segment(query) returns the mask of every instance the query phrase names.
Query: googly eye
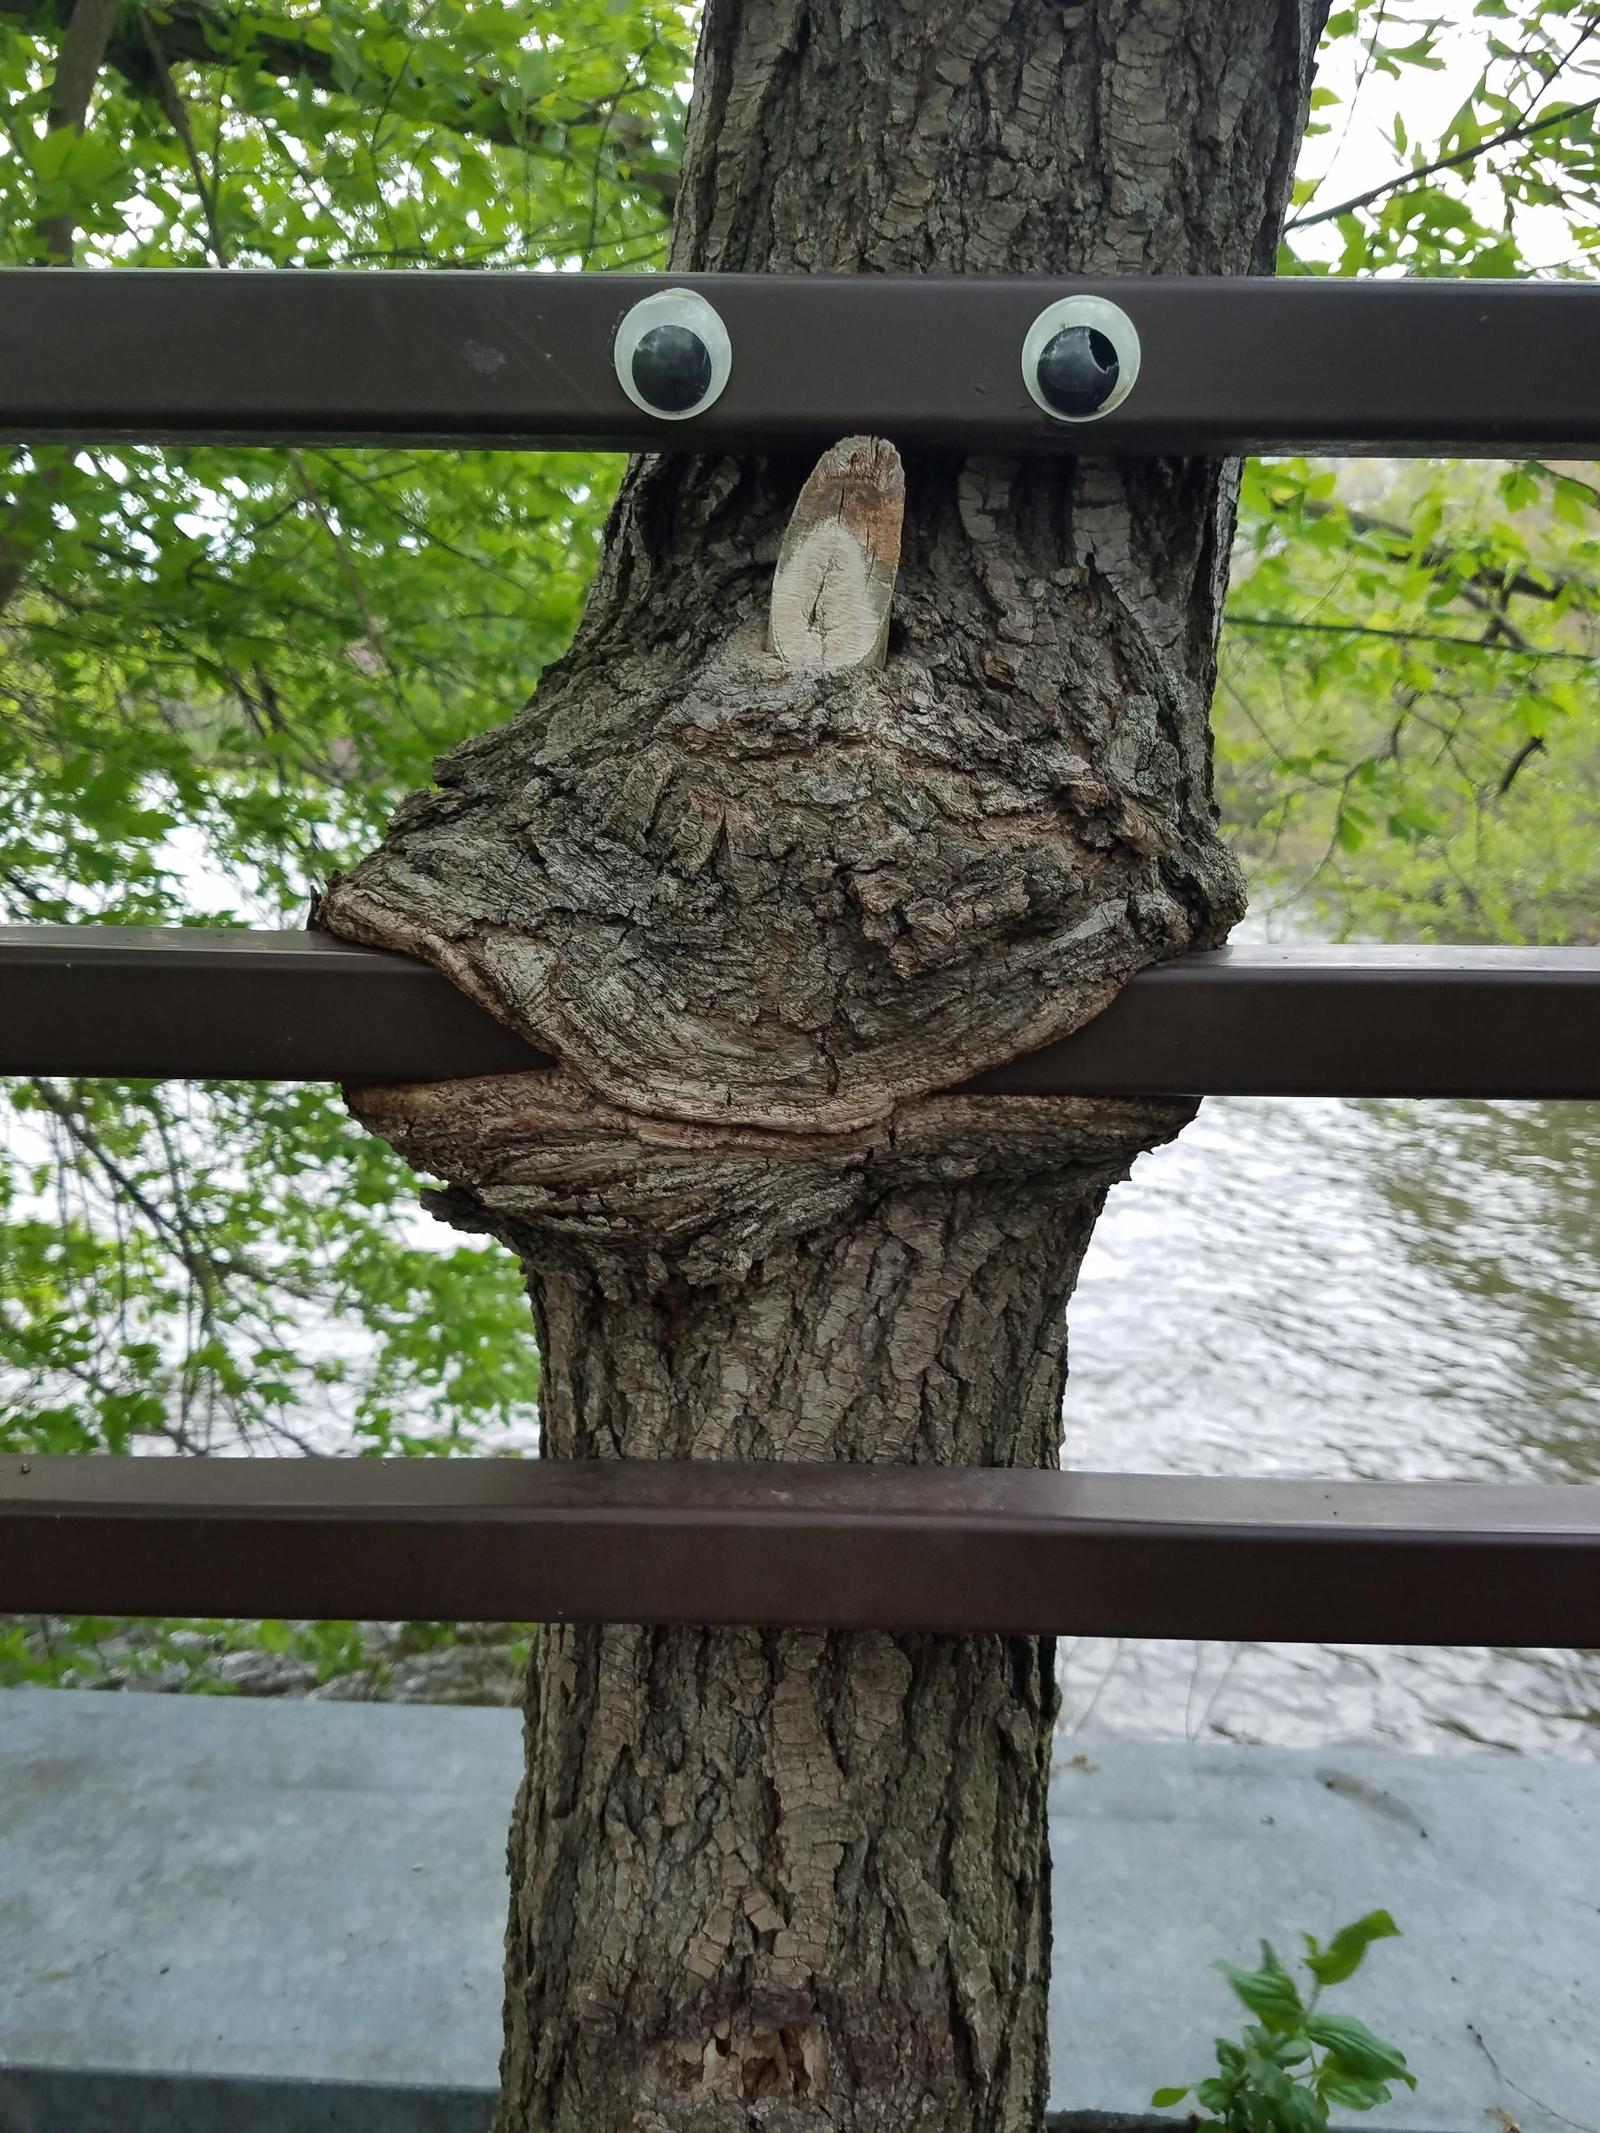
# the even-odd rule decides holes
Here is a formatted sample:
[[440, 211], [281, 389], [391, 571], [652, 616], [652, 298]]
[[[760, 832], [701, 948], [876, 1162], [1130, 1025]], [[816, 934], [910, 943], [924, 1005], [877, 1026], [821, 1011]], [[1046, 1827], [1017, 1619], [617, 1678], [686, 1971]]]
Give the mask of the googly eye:
[[659, 292], [635, 304], [620, 323], [613, 346], [616, 375], [629, 399], [644, 411], [662, 420], [685, 420], [703, 412], [721, 395], [731, 373], [731, 344], [726, 327], [714, 308], [698, 294], [682, 289]]
[[1037, 316], [1023, 342], [1022, 373], [1029, 395], [1046, 414], [1062, 422], [1088, 422], [1107, 415], [1127, 398], [1139, 376], [1140, 341], [1132, 321], [1120, 307], [1104, 298], [1082, 294], [1053, 303]]

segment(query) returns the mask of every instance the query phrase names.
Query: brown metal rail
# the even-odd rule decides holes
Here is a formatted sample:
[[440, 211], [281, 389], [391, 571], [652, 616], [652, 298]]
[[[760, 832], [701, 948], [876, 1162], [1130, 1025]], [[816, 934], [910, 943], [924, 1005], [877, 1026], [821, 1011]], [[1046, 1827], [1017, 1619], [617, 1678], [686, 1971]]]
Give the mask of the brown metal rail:
[[[1600, 1644], [1600, 1492], [1558, 1487], [1239, 1481], [977, 1470], [623, 1463], [283, 1461], [32, 1457], [0, 1461], [0, 1611], [453, 1619], [570, 1619], [1307, 1640]], [[1600, 1096], [1600, 952], [1336, 948], [1223, 950], [1147, 971], [1085, 1032], [973, 1082], [976, 1091]], [[500, 1072], [547, 1064], [425, 965], [310, 934], [40, 926], [0, 929], [0, 1072], [377, 1080]]]
[[0, 1610], [14, 1612], [638, 1622], [1313, 1641], [1600, 1645], [1600, 1492], [1557, 1486], [1233, 1480], [1000, 1470], [721, 1463], [9, 1457], [0, 1463]]
[[[979, 1077], [975, 1092], [1600, 1098], [1600, 950], [1232, 947], [1141, 973], [1098, 1020], [1068, 1040]], [[550, 1065], [421, 962], [351, 946], [318, 934], [32, 925], [0, 928], [0, 1073], [367, 1081], [440, 1079]]]
[[[1583, 456], [1600, 442], [1600, 395], [1594, 390], [1600, 290], [1575, 284], [1397, 280], [1128, 278], [1088, 281], [876, 276], [591, 276], [536, 273], [123, 270], [111, 273], [10, 269], [0, 305], [0, 438], [415, 442], [706, 452], [807, 450], [857, 431], [942, 450], [1234, 454], [1270, 449]], [[1023, 339], [1045, 305], [1077, 293], [1109, 298], [1126, 312], [1141, 345], [1137, 383], [1119, 407], [1087, 428], [1052, 420], [1030, 397], [1022, 376]], [[629, 400], [613, 367], [613, 336], [631, 305], [662, 288], [699, 290], [727, 329], [732, 365], [722, 396], [693, 419], [663, 421]]]

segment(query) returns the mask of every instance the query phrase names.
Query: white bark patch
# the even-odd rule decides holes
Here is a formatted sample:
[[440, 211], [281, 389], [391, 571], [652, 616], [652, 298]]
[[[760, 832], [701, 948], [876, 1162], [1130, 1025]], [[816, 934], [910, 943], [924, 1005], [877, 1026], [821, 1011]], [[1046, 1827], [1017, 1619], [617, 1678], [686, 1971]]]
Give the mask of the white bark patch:
[[884, 621], [874, 608], [868, 558], [854, 535], [838, 522], [812, 528], [788, 562], [785, 574], [775, 581], [772, 602], [773, 647], [787, 664], [844, 669], [877, 662]]
[[800, 493], [784, 537], [773, 585], [770, 627], [772, 651], [790, 666], [842, 670], [883, 665], [898, 561], [904, 502], [904, 472], [894, 447], [881, 439], [857, 437], [843, 440], [822, 457]]

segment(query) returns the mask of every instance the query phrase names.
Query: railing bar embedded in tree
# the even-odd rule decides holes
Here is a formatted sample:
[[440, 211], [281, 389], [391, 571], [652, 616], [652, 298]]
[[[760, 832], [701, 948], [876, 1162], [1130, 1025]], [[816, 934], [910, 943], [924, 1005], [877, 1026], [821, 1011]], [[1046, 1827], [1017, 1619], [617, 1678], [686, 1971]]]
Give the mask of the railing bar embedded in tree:
[[581, 1620], [1359, 1642], [1600, 1644], [1600, 1491], [1560, 1486], [1229, 1480], [991, 1469], [671, 1462], [166, 1459], [9, 1456], [0, 1463], [0, 1611], [410, 1619]]
[[[1575, 949], [1335, 948], [1313, 946], [1244, 947], [1188, 957], [1138, 975], [1104, 1014], [1072, 1037], [978, 1078], [975, 1092], [1600, 1098], [1600, 951]], [[0, 1073], [370, 1082], [441, 1079], [551, 1065], [425, 964], [309, 933], [39, 925], [0, 928]]]
[[[910, 449], [1225, 454], [1270, 451], [1591, 455], [1599, 439], [1600, 289], [1573, 284], [1404, 280], [1116, 278], [1089, 281], [877, 276], [624, 276], [545, 273], [127, 270], [104, 273], [11, 269], [0, 286], [0, 439], [367, 442], [704, 452], [813, 450], [849, 433], [876, 433]], [[1137, 384], [1093, 423], [1055, 420], [1024, 379], [1024, 342], [1045, 308], [1075, 294], [1112, 300], [1138, 339]], [[692, 419], [663, 420], [621, 383], [616, 334], [633, 305], [660, 290], [699, 291], [726, 332], [726, 386]]]

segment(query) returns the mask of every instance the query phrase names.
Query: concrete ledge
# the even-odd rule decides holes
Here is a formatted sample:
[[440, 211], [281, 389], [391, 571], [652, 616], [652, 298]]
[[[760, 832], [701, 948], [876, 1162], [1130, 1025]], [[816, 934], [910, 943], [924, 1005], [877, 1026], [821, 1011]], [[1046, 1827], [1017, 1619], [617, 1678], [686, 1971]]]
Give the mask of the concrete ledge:
[[[505, 1830], [520, 1769], [519, 1718], [509, 1711], [16, 1691], [0, 1694], [0, 2133], [478, 2133], [485, 2133], [497, 2074]], [[1600, 1969], [1600, 1770], [1486, 1754], [1422, 1758], [1342, 1748], [1321, 1755], [1101, 1738], [1063, 1742], [1052, 1805], [1058, 1951], [1052, 1988], [1053, 2106], [1074, 2126], [1142, 2116], [1155, 2084], [1198, 2077], [1235, 2012], [1210, 1958], [1247, 1958], [1262, 1931], [1291, 1953], [1302, 1926], [1321, 1933], [1379, 1902], [1396, 1913], [1407, 1938], [1380, 1948], [1347, 2001], [1409, 2051], [1421, 2090], [1364, 2123], [1414, 2133], [1485, 2133], [1501, 2110], [1525, 2133], [1567, 2133], [1600, 2125], [1600, 2044], [1591, 2004]]]

